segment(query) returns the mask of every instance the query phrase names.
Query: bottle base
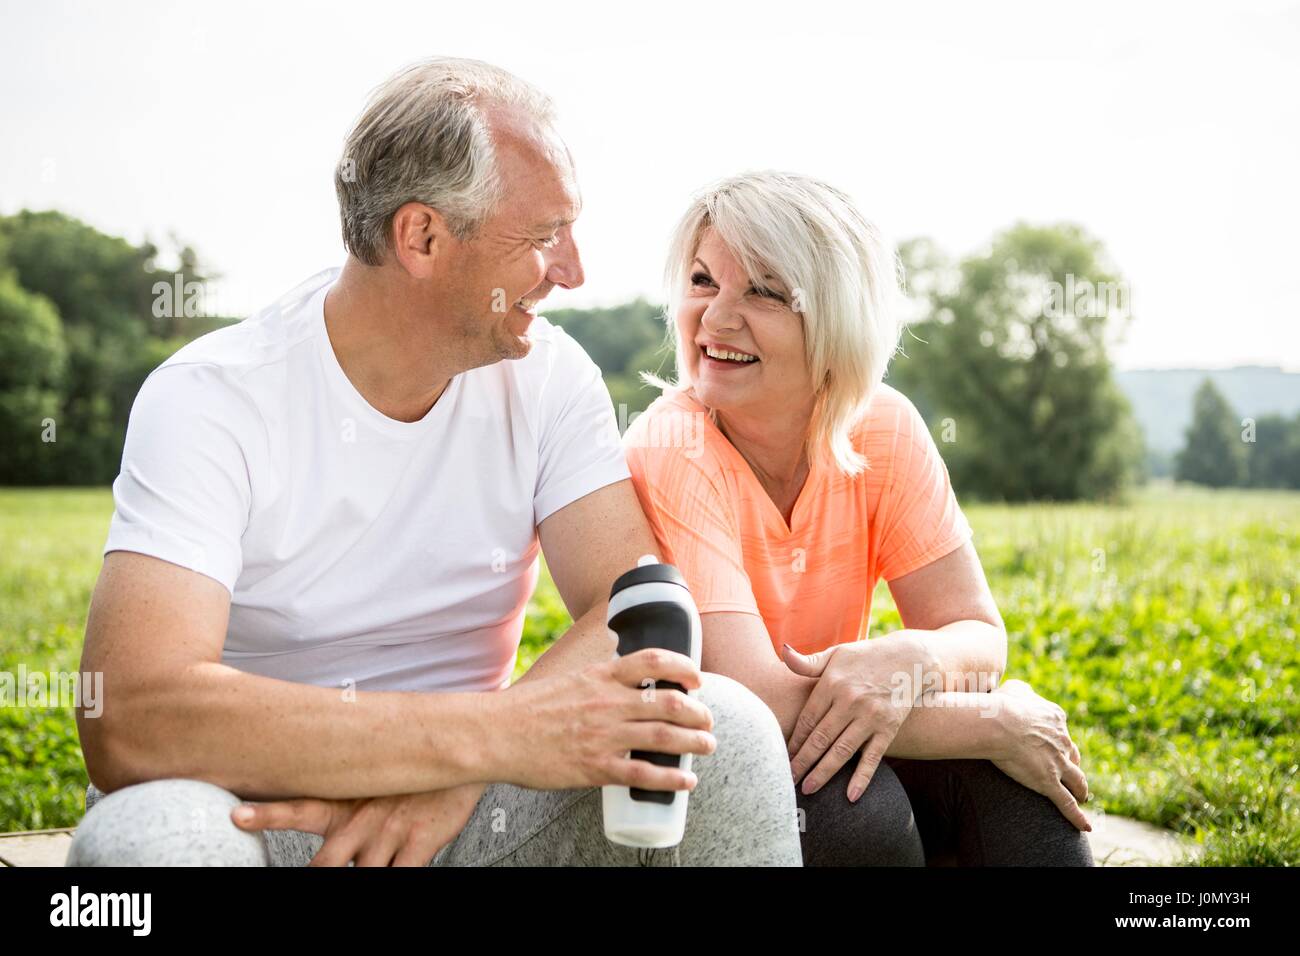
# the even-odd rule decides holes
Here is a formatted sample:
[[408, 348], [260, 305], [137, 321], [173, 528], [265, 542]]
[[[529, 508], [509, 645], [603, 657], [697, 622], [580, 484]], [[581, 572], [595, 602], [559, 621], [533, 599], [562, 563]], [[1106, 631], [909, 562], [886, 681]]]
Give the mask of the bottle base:
[[606, 828], [606, 837], [615, 844], [636, 848], [653, 849], [667, 849], [678, 845], [682, 838], [682, 834], [674, 834], [664, 835], [662, 828], [646, 829], [628, 828], [613, 832]]

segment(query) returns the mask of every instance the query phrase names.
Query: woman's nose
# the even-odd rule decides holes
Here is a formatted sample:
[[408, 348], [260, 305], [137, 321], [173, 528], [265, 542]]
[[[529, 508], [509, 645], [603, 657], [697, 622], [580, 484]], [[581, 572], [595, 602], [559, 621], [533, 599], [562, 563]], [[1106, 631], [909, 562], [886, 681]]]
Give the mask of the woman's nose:
[[743, 319], [733, 305], [722, 298], [717, 296], [709, 305], [701, 318], [701, 324], [708, 332], [721, 332], [739, 329], [743, 324]]

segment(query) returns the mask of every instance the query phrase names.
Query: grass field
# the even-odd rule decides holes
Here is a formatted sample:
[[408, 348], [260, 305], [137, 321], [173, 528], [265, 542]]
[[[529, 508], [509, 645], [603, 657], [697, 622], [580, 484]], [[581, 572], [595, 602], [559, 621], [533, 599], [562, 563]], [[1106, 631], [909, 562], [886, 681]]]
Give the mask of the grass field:
[[[1300, 494], [1150, 487], [1130, 505], [971, 506], [967, 510], [983, 562], [1011, 634], [1009, 676], [1020, 677], [1066, 709], [1095, 798], [1093, 806], [1183, 831], [1204, 845], [1203, 863], [1211, 865], [1300, 864], [1300, 655], [1296, 651], [1300, 617]], [[97, 490], [0, 490], [0, 671], [71, 671], [77, 668], [85, 613], [111, 511], [109, 491]], [[0, 831], [75, 825], [83, 809], [84, 773], [71, 709], [0, 707]], [[544, 580], [533, 600], [518, 663], [522, 672], [569, 621], [550, 581]], [[873, 609], [873, 634], [900, 626], [883, 582]]]

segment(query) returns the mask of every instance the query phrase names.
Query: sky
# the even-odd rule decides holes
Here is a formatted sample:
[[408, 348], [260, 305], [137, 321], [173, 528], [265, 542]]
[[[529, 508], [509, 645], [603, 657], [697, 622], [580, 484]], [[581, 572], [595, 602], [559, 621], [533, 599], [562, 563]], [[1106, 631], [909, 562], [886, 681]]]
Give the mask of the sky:
[[575, 230], [588, 278], [582, 288], [552, 292], [550, 307], [607, 305], [643, 295], [659, 302], [666, 239], [693, 192], [713, 180], [749, 169], [778, 168], [819, 176], [849, 192], [863, 213], [898, 240], [927, 235], [954, 257], [980, 252], [997, 232], [1017, 222], [1077, 222], [1102, 242], [1126, 283], [1133, 318], [1113, 354], [1120, 368], [1213, 367], [1263, 363], [1300, 371], [1300, 3], [817, 3], [552, 3], [26, 2], [0, 0], [0, 214], [56, 207], [110, 233], [170, 248], [171, 234], [196, 247], [216, 281], [207, 302], [211, 310], [243, 315], [344, 257], [331, 178], [344, 137], [372, 89], [403, 65], [438, 53], [491, 60], [546, 90], [558, 103], [562, 132], [575, 157], [585, 206]]

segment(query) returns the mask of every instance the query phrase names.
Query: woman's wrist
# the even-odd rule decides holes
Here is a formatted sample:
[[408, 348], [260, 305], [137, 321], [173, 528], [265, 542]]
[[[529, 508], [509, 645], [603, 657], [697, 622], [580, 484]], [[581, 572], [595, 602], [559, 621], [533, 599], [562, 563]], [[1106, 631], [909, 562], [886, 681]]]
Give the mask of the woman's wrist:
[[906, 642], [907, 648], [905, 658], [909, 663], [909, 670], [904, 674], [894, 676], [895, 681], [905, 681], [911, 690], [914, 704], [919, 705], [925, 695], [944, 690], [944, 680], [939, 659], [932, 646], [933, 632], [916, 629], [904, 629], [887, 634], [886, 639]]
[[990, 759], [999, 759], [1009, 755], [1013, 741], [1018, 733], [1015, 722], [1015, 701], [1006, 694], [995, 691], [985, 695], [987, 699], [987, 708], [981, 715], [987, 725], [987, 745], [991, 752]]
[[894, 756], [917, 759], [999, 759], [1010, 753], [1013, 736], [1012, 725], [1003, 717], [1009, 705], [997, 695], [960, 691], [945, 691], [927, 695], [913, 707], [887, 752]]

